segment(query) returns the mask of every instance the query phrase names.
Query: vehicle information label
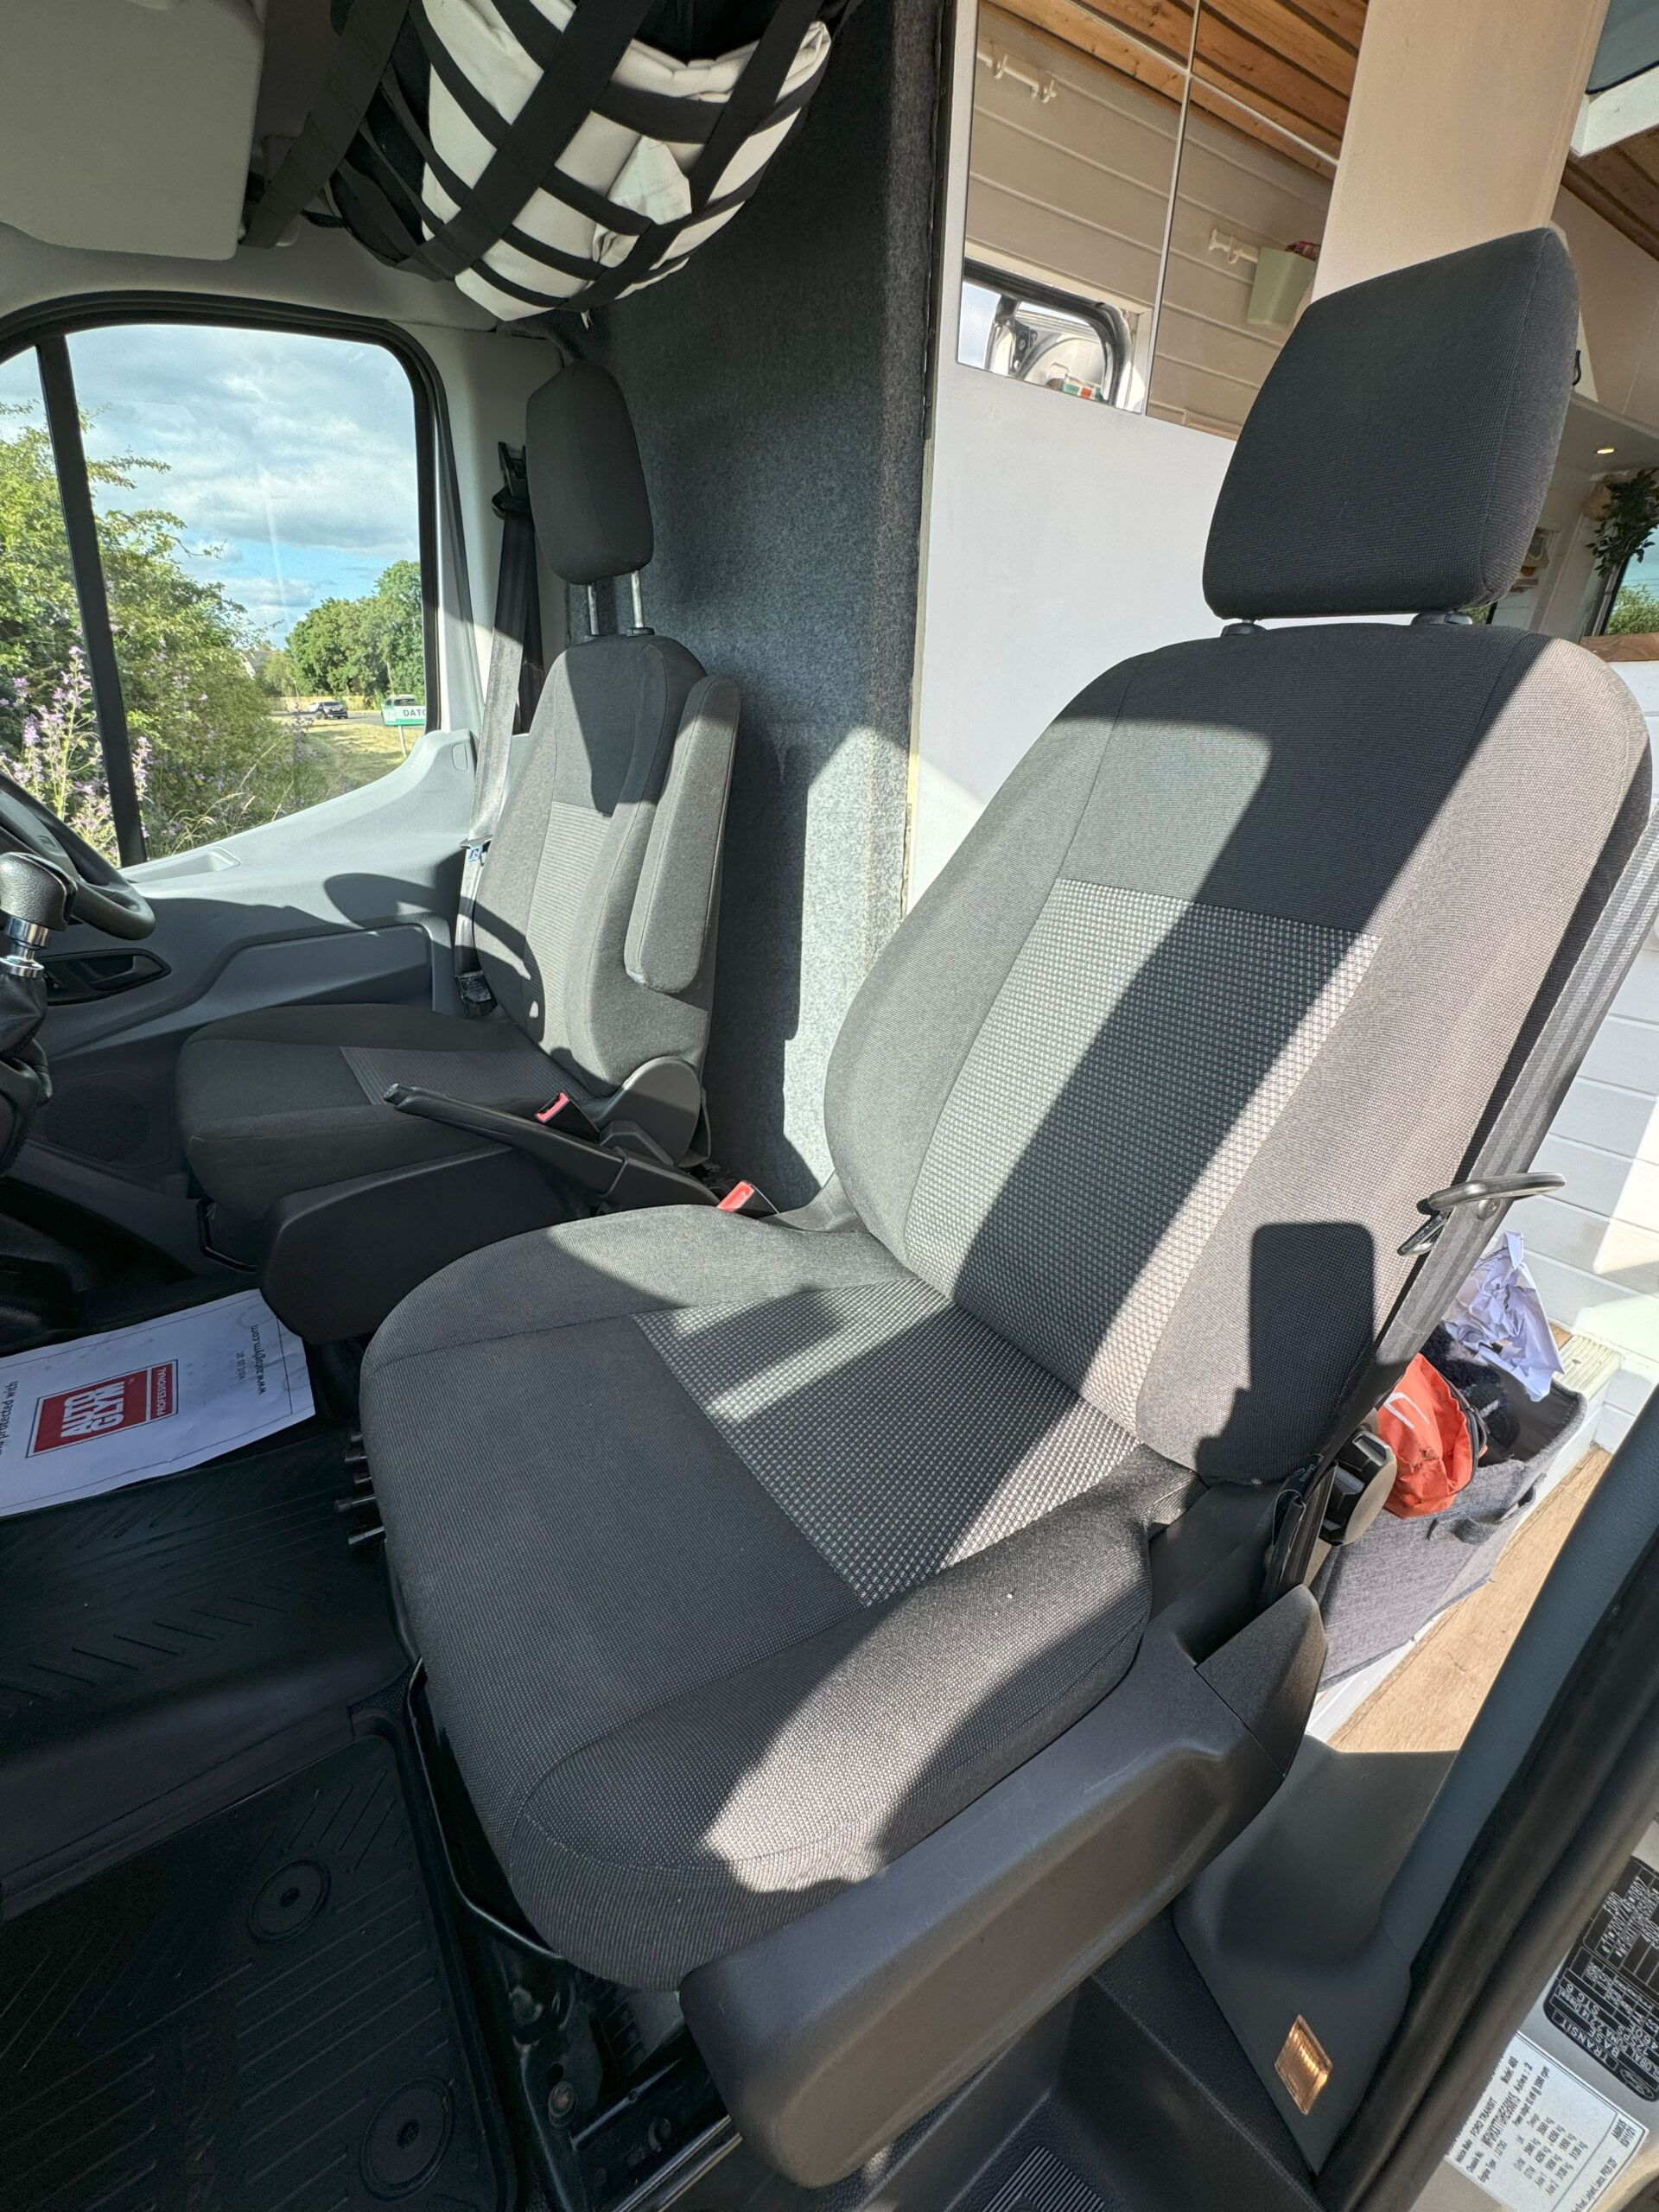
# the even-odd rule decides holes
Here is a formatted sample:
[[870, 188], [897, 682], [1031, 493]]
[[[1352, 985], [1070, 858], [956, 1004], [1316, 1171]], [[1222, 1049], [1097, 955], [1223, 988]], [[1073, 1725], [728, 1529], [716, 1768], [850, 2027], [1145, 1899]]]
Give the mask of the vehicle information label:
[[1480, 2101], [1447, 2157], [1447, 2163], [1511, 2212], [1589, 2212], [1643, 2143], [1649, 2130], [1522, 2036], [1515, 2036]]
[[1639, 2098], [1649, 2103], [1659, 2099], [1659, 1872], [1634, 1856], [1574, 1948], [1544, 2003], [1546, 2018]]

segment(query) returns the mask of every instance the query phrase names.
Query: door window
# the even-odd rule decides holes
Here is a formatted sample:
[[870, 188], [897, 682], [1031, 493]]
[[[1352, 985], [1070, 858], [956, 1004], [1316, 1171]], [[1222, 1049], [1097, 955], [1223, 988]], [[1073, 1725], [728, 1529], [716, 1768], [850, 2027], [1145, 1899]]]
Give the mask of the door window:
[[425, 416], [404, 363], [377, 343], [278, 329], [161, 321], [103, 327], [44, 340], [0, 366], [0, 745], [4, 766], [111, 856], [128, 861], [188, 850], [355, 789], [397, 767], [426, 716], [429, 592], [421, 546]]

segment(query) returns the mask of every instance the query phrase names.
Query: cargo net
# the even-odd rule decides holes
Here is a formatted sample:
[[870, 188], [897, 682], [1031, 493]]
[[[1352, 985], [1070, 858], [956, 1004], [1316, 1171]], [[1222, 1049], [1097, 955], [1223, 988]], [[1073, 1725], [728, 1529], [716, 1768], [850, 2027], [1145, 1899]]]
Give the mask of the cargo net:
[[[844, 0], [334, 0], [340, 45], [328, 83], [304, 130], [249, 212], [247, 242], [272, 245], [322, 191], [345, 226], [383, 263], [456, 286], [499, 318], [516, 320], [556, 309], [589, 310], [673, 271], [747, 200], [823, 80], [834, 31], [851, 9]], [[696, 59], [696, 45], [737, 32], [747, 36], [712, 59]]]

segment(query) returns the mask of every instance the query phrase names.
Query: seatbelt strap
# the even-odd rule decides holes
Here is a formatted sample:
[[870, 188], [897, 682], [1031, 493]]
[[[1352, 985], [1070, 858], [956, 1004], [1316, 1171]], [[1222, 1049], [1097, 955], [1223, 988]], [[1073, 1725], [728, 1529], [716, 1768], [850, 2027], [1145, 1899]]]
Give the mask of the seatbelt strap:
[[307, 207], [338, 168], [359, 128], [387, 67], [409, 10], [410, 0], [356, 0], [343, 26], [330, 73], [301, 133], [249, 212], [243, 242], [268, 248], [277, 245], [289, 223]]
[[466, 1012], [482, 1015], [494, 1004], [476, 948], [476, 903], [486, 856], [505, 804], [513, 733], [528, 726], [543, 678], [536, 545], [524, 453], [499, 446], [504, 486], [493, 502], [503, 524], [488, 682], [475, 747], [473, 810], [463, 858], [462, 880], [454, 935], [454, 973]]
[[[1464, 1184], [1436, 1198], [1454, 1200], [1440, 1217], [1441, 1224], [1411, 1275], [1318, 1453], [1291, 1475], [1281, 1492], [1263, 1595], [1268, 1601], [1304, 1577], [1318, 1539], [1337, 1455], [1373, 1408], [1377, 1382], [1402, 1370], [1427, 1340], [1521, 1189], [1504, 1192], [1501, 1185], [1534, 1182], [1527, 1172], [1646, 936], [1659, 918], [1659, 810], [1648, 821], [1495, 1116]], [[1421, 1228], [1401, 1249], [1421, 1249], [1425, 1232]]]
[[[1642, 944], [1659, 917], [1659, 810], [1648, 822], [1495, 1117], [1468, 1175], [1468, 1184], [1492, 1184], [1526, 1174]], [[1382, 1365], [1410, 1360], [1438, 1324], [1512, 1200], [1501, 1198], [1491, 1210], [1476, 1200], [1452, 1210], [1406, 1286], [1379, 1341], [1376, 1357]]]

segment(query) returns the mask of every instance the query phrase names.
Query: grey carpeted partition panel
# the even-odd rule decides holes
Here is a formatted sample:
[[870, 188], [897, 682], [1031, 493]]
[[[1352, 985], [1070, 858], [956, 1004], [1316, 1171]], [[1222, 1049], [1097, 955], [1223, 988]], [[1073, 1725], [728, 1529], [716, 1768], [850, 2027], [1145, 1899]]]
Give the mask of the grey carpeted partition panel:
[[823, 93], [751, 205], [678, 274], [604, 312], [576, 343], [616, 373], [634, 415], [655, 511], [657, 553], [644, 578], [646, 620], [742, 686], [708, 1078], [717, 1155], [786, 1204], [804, 1200], [830, 1170], [821, 1114], [824, 1067], [847, 1005], [899, 917], [917, 601], [938, 32], [936, 0], [869, 0], [847, 27]]

